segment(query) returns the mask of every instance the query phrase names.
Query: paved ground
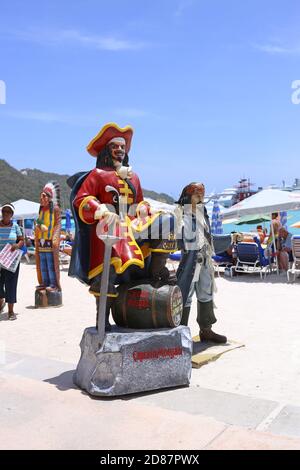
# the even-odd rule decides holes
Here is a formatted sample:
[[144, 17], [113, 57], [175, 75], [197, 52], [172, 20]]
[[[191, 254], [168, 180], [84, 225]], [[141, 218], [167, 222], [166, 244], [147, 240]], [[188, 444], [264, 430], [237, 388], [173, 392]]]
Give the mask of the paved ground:
[[[190, 387], [162, 391], [113, 399], [95, 399], [88, 396], [73, 385], [72, 376], [79, 357], [79, 343], [84, 327], [92, 323], [94, 319], [94, 305], [84, 286], [62, 273], [64, 285], [64, 307], [59, 309], [37, 310], [32, 309], [34, 286], [34, 269], [30, 266], [22, 266], [24, 274], [20, 281], [20, 299], [18, 321], [8, 323], [5, 316], [1, 316], [0, 330], [0, 449], [186, 449], [300, 449], [300, 408], [292, 393], [285, 393], [289, 388], [297, 390], [299, 379], [299, 364], [295, 362], [294, 379], [286, 388], [279, 377], [280, 369], [265, 370], [265, 377], [259, 382], [260, 373], [254, 372], [254, 380], [250, 377], [245, 387], [237, 386], [247, 375], [247, 349], [251, 351], [253, 345], [227, 353], [216, 361], [193, 372]], [[268, 379], [274, 382], [274, 393], [268, 393], [272, 388], [265, 387], [263, 392], [253, 384], [262, 383]], [[252, 319], [246, 317], [242, 320], [250, 329]], [[225, 288], [237, 289], [233, 283]], [[246, 339], [235, 335], [234, 339], [242, 340]], [[258, 370], [262, 366], [257, 356]], [[221, 291], [224, 280], [219, 283]], [[243, 393], [251, 388], [251, 393]], [[251, 363], [248, 372], [252, 372]], [[75, 309], [68, 307], [75, 304]]]

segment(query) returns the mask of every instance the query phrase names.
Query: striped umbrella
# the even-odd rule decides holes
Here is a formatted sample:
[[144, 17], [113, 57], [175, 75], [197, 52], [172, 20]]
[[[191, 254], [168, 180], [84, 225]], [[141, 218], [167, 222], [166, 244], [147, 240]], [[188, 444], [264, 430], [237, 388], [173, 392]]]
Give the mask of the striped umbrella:
[[214, 200], [214, 203], [212, 211], [211, 224], [211, 228], [212, 234], [221, 234], [223, 233], [222, 222], [222, 217], [220, 212], [220, 208], [219, 204], [217, 200]]
[[282, 227], [285, 227], [283, 228], [287, 229], [287, 213], [286, 211], [282, 211], [281, 213], [280, 211], [280, 220]]
[[71, 231], [71, 212], [68, 208], [65, 213], [66, 219], [65, 230], [67, 231]]

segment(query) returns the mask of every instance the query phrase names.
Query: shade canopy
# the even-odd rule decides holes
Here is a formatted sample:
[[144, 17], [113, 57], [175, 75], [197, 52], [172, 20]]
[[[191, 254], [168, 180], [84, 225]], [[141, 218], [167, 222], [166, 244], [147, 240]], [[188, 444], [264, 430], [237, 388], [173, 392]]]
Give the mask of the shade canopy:
[[234, 223], [235, 225], [252, 224], [258, 224], [263, 222], [267, 222], [271, 220], [271, 217], [266, 215], [263, 215], [255, 214], [253, 215], [246, 215], [242, 217], [241, 217], [236, 221]]
[[19, 219], [33, 219], [38, 217], [39, 210], [40, 204], [35, 202], [23, 199], [20, 199], [11, 203], [15, 206], [15, 210], [13, 218], [18, 220]]
[[265, 189], [231, 207], [230, 209], [223, 213], [223, 220], [225, 220], [234, 217], [238, 218], [242, 216], [257, 215], [257, 214], [261, 215], [270, 214], [274, 212], [293, 210], [300, 208], [300, 193], [294, 192], [283, 191], [275, 189]]

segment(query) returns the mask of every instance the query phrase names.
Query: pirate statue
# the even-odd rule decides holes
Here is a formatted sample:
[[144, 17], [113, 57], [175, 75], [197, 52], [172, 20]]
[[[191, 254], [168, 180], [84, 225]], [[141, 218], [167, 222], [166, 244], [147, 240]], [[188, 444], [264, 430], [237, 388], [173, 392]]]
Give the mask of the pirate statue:
[[209, 219], [204, 203], [205, 188], [202, 183], [191, 183], [185, 186], [177, 202], [178, 206], [178, 214], [181, 221], [181, 229], [182, 233], [180, 234], [182, 253], [181, 261], [177, 271], [177, 283], [181, 289], [183, 298], [183, 313], [181, 323], [187, 326], [194, 292], [196, 292], [197, 300], [197, 320], [200, 330], [200, 339], [212, 341], [216, 343], [227, 343], [227, 338], [212, 331], [212, 325], [217, 321], [214, 312], [213, 294], [215, 289], [214, 274], [214, 269], [212, 263], [212, 257], [214, 250]]
[[[128, 153], [130, 149], [133, 132], [132, 127], [128, 126], [121, 128], [116, 123], [107, 123], [88, 145], [87, 150], [96, 160], [96, 168], [87, 173], [79, 173], [68, 179], [68, 184], [72, 187], [71, 198], [71, 204], [75, 222], [76, 231], [70, 266], [69, 275], [76, 277], [90, 286], [89, 292], [95, 296], [98, 304], [99, 300], [101, 276], [103, 270], [104, 248], [104, 243], [99, 237], [99, 224], [104, 232], [114, 228], [114, 234], [121, 238], [113, 245], [110, 266], [110, 272], [106, 308], [106, 330], [110, 330], [109, 313], [113, 303], [113, 299], [117, 296], [116, 285], [139, 279], [151, 279], [158, 282], [167, 283], [169, 279], [169, 272], [165, 266], [168, 254], [176, 250], [176, 242], [174, 234], [174, 217], [170, 214], [152, 213], [150, 205], [143, 200], [143, 193], [138, 176], [129, 165]], [[169, 230], [164, 230], [165, 226], [169, 226]]]
[[36, 288], [35, 302], [36, 307], [57, 306], [62, 305], [61, 294], [59, 263], [59, 252], [61, 224], [60, 201], [60, 189], [58, 183], [54, 181], [50, 181], [44, 187], [40, 195], [40, 204], [39, 215], [35, 225], [35, 247], [37, 276], [39, 284]]

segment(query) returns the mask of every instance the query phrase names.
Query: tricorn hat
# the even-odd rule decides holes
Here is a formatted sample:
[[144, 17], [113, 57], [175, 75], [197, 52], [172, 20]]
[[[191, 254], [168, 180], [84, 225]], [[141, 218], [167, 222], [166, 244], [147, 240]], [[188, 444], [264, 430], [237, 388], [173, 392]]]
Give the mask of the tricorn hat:
[[87, 146], [87, 150], [92, 156], [97, 157], [98, 155], [113, 138], [120, 137], [124, 137], [126, 144], [126, 153], [128, 153], [130, 149], [133, 132], [133, 128], [130, 126], [125, 126], [124, 128], [120, 128], [117, 124], [113, 123], [107, 123], [100, 131], [91, 141]]

